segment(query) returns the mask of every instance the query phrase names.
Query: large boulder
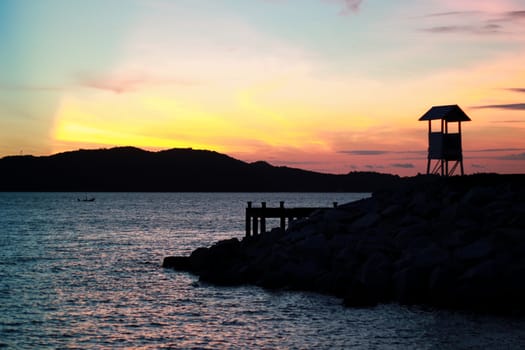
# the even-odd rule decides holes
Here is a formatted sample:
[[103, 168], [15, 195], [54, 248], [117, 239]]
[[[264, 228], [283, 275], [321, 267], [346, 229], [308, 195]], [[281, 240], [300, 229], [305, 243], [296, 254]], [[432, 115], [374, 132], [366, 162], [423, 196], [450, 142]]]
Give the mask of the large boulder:
[[462, 261], [477, 260], [487, 258], [494, 252], [495, 248], [494, 243], [494, 239], [491, 235], [487, 237], [483, 237], [479, 239], [472, 243], [462, 247], [457, 248], [454, 253], [455, 257]]
[[165, 268], [172, 268], [176, 270], [185, 271], [191, 271], [191, 267], [190, 258], [188, 257], [173, 256], [169, 256], [164, 258], [161, 266]]
[[391, 298], [392, 278], [393, 267], [391, 258], [379, 251], [370, 256], [361, 267], [358, 279], [367, 290], [371, 291], [375, 294], [377, 299], [383, 300], [387, 300]]
[[428, 268], [424, 268], [409, 266], [393, 274], [394, 299], [403, 304], [413, 304], [428, 302], [428, 288], [431, 270]]

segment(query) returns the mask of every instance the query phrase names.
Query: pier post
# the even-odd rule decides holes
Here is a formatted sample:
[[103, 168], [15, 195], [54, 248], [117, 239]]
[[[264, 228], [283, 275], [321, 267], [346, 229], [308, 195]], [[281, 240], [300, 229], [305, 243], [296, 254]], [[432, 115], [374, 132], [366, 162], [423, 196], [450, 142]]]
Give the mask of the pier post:
[[280, 201], [280, 206], [279, 208], [281, 209], [280, 218], [280, 227], [283, 232], [286, 228], [286, 221], [284, 207], [284, 201]]
[[253, 234], [254, 236], [258, 235], [258, 228], [259, 230], [258, 223], [258, 218], [257, 216], [253, 216], [252, 218]]
[[[246, 237], [256, 236], [265, 233], [267, 229], [267, 223], [266, 222], [268, 218], [275, 218], [280, 220], [280, 227], [283, 232], [288, 228], [289, 228], [293, 221], [297, 219], [306, 218], [310, 216], [317, 210], [330, 209], [329, 207], [305, 207], [285, 208], [285, 201], [280, 201], [279, 207], [267, 207], [267, 202], [261, 202], [261, 207], [254, 207], [252, 201], [247, 201], [245, 223]], [[337, 202], [333, 202], [333, 207], [337, 208], [338, 204]]]
[[266, 214], [264, 209], [266, 209], [266, 202], [262, 202], [261, 204], [262, 210], [263, 208], [262, 215], [260, 221], [261, 234], [264, 234], [266, 231]]
[[251, 213], [250, 213], [252, 206], [252, 202], [248, 200], [247, 205], [245, 217], [246, 223], [245, 222], [246, 237], [249, 237], [251, 234]]

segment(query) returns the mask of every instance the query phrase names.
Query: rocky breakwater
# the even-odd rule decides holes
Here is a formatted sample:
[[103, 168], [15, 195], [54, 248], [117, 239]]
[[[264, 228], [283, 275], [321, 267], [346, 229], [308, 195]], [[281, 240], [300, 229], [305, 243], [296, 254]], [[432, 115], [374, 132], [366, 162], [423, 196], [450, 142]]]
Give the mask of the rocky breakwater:
[[199, 248], [188, 257], [166, 257], [162, 266], [193, 272], [202, 280], [222, 285], [253, 284], [269, 288], [281, 288], [316, 291], [342, 297], [346, 306], [363, 307], [385, 302], [397, 302], [405, 304], [425, 304], [441, 307], [493, 311], [525, 311], [525, 176], [483, 175], [446, 178], [422, 176], [406, 179], [395, 188], [374, 193], [371, 198], [316, 212], [307, 219], [297, 221], [284, 232], [277, 228], [258, 236], [221, 241], [208, 248]]

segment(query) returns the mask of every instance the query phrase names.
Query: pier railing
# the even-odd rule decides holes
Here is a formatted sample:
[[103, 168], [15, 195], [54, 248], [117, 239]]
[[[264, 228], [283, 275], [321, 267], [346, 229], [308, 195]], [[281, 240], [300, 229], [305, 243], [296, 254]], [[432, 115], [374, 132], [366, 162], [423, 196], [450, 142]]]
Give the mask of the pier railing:
[[[284, 201], [281, 201], [279, 207], [267, 207], [266, 202], [262, 202], [260, 207], [253, 207], [251, 201], [248, 200], [246, 210], [246, 236], [257, 235], [266, 231], [266, 219], [271, 218], [280, 218], [280, 228], [285, 231], [286, 227], [286, 219], [289, 225], [293, 220], [310, 216], [314, 211], [322, 209], [331, 209], [328, 207], [303, 207], [285, 208]], [[334, 202], [332, 207], [337, 208], [338, 203]]]

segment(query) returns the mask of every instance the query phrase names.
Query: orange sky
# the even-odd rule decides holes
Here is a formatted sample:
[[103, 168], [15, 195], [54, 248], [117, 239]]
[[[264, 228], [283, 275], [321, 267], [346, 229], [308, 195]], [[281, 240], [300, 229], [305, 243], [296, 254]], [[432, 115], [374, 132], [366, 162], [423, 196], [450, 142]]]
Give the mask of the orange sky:
[[433, 0], [422, 2], [357, 1], [283, 0], [152, 1], [136, 0], [107, 2], [96, 0], [82, 4], [59, 0], [42, 0], [43, 4], [24, 0], [2, 2], [0, 13], [9, 14], [0, 31], [4, 49], [0, 55], [0, 156], [20, 153], [42, 155], [82, 148], [96, 148], [129, 145], [151, 150], [184, 147], [215, 150], [246, 161], [265, 160], [271, 163], [325, 172], [374, 171], [411, 175], [426, 171], [427, 124], [416, 120], [433, 105], [459, 104], [473, 121], [463, 125], [465, 172], [525, 173], [525, 3], [520, 0], [495, 1]]

